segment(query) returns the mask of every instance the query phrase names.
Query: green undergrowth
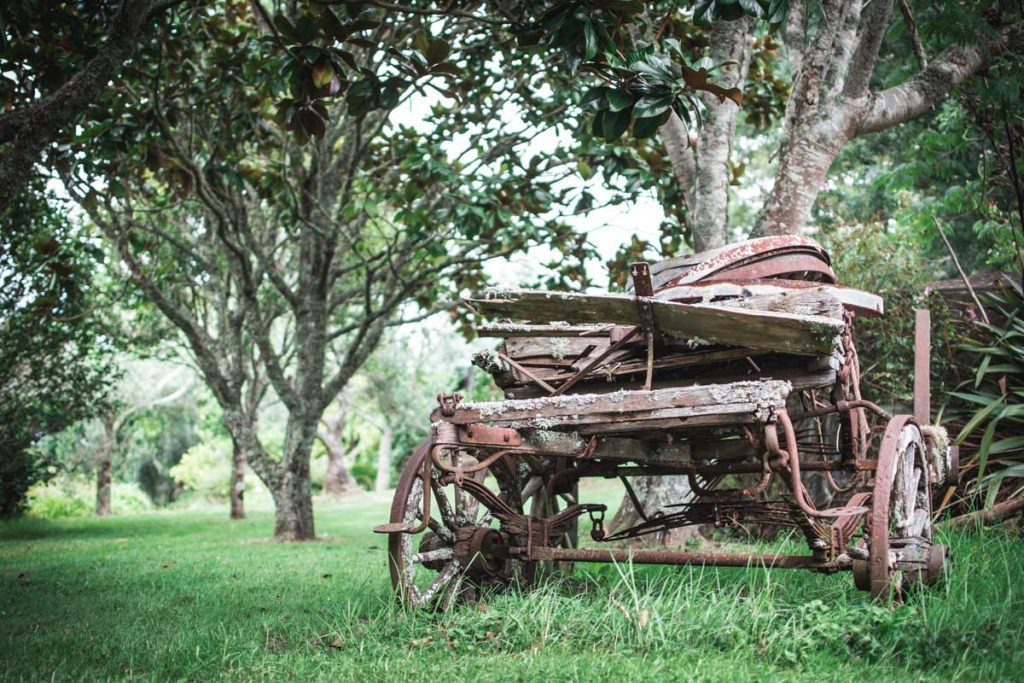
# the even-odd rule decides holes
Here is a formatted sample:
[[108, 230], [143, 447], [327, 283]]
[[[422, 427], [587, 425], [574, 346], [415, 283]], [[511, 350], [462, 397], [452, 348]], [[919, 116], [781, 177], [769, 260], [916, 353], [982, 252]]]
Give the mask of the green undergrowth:
[[1024, 539], [995, 529], [947, 537], [957, 558], [945, 582], [896, 608], [874, 602], [854, 589], [850, 575], [822, 576], [796, 571], [590, 565], [535, 589], [483, 595], [481, 602], [440, 613], [411, 612], [396, 606], [389, 592], [384, 539], [368, 531], [386, 515], [387, 499], [368, 496], [351, 501], [317, 505], [319, 542], [292, 545], [267, 542], [273, 518], [268, 511], [253, 512], [247, 521], [230, 523], [221, 509], [150, 513], [106, 519], [45, 520], [27, 519], [0, 526], [0, 679], [101, 680], [135, 678], [154, 680], [266, 679], [377, 680], [753, 680], [1024, 680]]

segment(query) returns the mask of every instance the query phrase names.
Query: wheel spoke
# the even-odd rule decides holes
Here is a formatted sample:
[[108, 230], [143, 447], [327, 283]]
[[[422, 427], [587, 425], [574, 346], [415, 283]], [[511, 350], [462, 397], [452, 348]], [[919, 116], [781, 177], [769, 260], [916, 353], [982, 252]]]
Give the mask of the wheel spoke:
[[[432, 495], [432, 516], [427, 517], [425, 527], [430, 531], [423, 535], [393, 534], [389, 542], [395, 562], [394, 578], [398, 591], [412, 606], [440, 608], [475, 595], [481, 583], [499, 586], [520, 579], [531, 580], [535, 575], [532, 564], [509, 559], [488, 566], [480, 565], [466, 566], [455, 556], [455, 540], [479, 527], [500, 530], [503, 524], [487, 506], [500, 499], [502, 510], [519, 516], [524, 513], [523, 500], [531, 501], [532, 514], [548, 518], [576, 500], [576, 493], [549, 495], [545, 478], [555, 463], [549, 458], [535, 458], [529, 463], [519, 456], [497, 459], [484, 470], [468, 473], [458, 486], [439, 468], [434, 469], [429, 488], [425, 490], [422, 480], [423, 459], [429, 456], [429, 444], [423, 446], [409, 463], [400, 481], [401, 503], [391, 519], [418, 526], [423, 522], [423, 495]], [[474, 467], [480, 454], [450, 454], [453, 466]], [[559, 540], [560, 546], [575, 546], [575, 529], [566, 532]]]
[[422, 604], [428, 604], [440, 590], [447, 585], [450, 580], [459, 572], [459, 568], [458, 564], [455, 560], [451, 560], [441, 569], [437, 576], [425, 590], [421, 592], [420, 599]]
[[522, 490], [521, 499], [524, 504], [532, 498], [543, 485], [543, 478], [538, 475], [531, 476]]
[[437, 506], [443, 522], [447, 527], [453, 531], [458, 527], [457, 518], [450, 502], [444, 492], [444, 488], [439, 483], [436, 478], [431, 477], [431, 486]]
[[434, 550], [413, 554], [410, 560], [414, 563], [422, 563], [440, 560], [449, 560], [454, 558], [454, 550], [449, 547], [442, 547]]
[[[444, 526], [433, 517], [430, 517], [427, 527], [448, 544], [454, 544], [455, 538], [451, 530]], [[422, 518], [422, 512], [416, 517], [421, 520]]]

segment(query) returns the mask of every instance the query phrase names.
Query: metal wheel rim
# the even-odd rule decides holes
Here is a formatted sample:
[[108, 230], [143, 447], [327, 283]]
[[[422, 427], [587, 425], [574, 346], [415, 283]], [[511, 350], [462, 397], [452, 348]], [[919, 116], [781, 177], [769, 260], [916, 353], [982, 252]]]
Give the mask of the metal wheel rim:
[[[401, 602], [416, 607], [427, 607], [433, 605], [441, 609], [446, 608], [473, 587], [465, 581], [464, 569], [454, 556], [454, 528], [465, 524], [468, 520], [456, 520], [449, 501], [449, 512], [440, 503], [437, 493], [445, 487], [431, 485], [433, 499], [430, 530], [439, 538], [439, 548], [421, 554], [415, 546], [422, 542], [428, 532], [420, 534], [390, 533], [388, 541], [388, 560], [393, 589]], [[389, 522], [419, 524], [422, 516], [422, 468], [431, 446], [429, 440], [418, 447], [402, 470], [391, 507]], [[443, 565], [426, 590], [417, 586], [415, 580], [416, 566], [426, 561], [443, 561]], [[510, 505], [521, 509], [521, 502], [508, 494], [507, 487], [501, 487]], [[484, 480], [488, 472], [494, 473], [494, 466], [472, 476], [480, 481]], [[474, 522], [489, 521], [486, 514]], [[476, 513], [478, 504], [470, 508]]]
[[870, 548], [869, 561], [870, 593], [876, 598], [891, 595], [900, 599], [904, 585], [902, 572], [891, 570], [890, 553], [890, 537], [894, 529], [905, 536], [915, 535], [930, 539], [931, 533], [928, 469], [923, 437], [918, 426], [909, 414], [893, 417], [887, 426], [880, 445], [870, 517]]

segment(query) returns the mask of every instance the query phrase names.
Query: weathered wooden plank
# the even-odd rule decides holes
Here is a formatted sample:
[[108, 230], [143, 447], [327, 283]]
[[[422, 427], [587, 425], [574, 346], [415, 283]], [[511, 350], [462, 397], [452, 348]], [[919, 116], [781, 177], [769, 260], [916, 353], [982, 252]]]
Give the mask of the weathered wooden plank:
[[[675, 387], [691, 386], [713, 382], [729, 383], [740, 381], [776, 380], [790, 382], [793, 391], [831, 387], [835, 384], [836, 375], [835, 370], [828, 368], [813, 370], [791, 369], [776, 369], [757, 374], [745, 375], [723, 375], [719, 377], [677, 378], [665, 380], [655, 380], [652, 387], [657, 390]], [[596, 377], [591, 377], [589, 383], [579, 385], [579, 393], [610, 393], [622, 390], [632, 391], [643, 389], [643, 379], [627, 380], [619, 378], [612, 382], [598, 382]], [[523, 383], [504, 387], [506, 397], [514, 399], [534, 398], [547, 395], [533, 385]]]
[[[579, 394], [497, 402], [461, 403], [455, 407], [454, 415], [442, 417], [437, 409], [431, 418], [457, 424], [467, 424], [484, 422], [538, 428], [564, 427], [663, 418], [677, 418], [703, 416], [738, 416], [749, 421], [767, 420], [774, 411], [784, 408], [790, 389], [790, 383], [779, 381], [755, 381], [664, 389], [651, 391], [622, 391], [611, 394]], [[724, 422], [736, 422], [735, 417]]]
[[[750, 357], [758, 357], [762, 353], [744, 349], [719, 349], [703, 352], [697, 351], [686, 354], [673, 354], [654, 358], [654, 371], [665, 371]], [[589, 373], [584, 381], [599, 378], [615, 378], [634, 373], [646, 372], [646, 360], [641, 354], [626, 350], [619, 356], [612, 354], [607, 365]], [[533, 358], [522, 362], [525, 366], [530, 367], [542, 380], [554, 382], [567, 379], [573, 374], [567, 363], [559, 365], [545, 362], [538, 358]], [[585, 358], [571, 366], [577, 368], [587, 362]], [[499, 366], [498, 371], [503, 371]]]
[[704, 429], [714, 427], [749, 425], [762, 422], [750, 405], [746, 406], [736, 405], [736, 412], [714, 412], [708, 408], [655, 411], [633, 420], [621, 421], [603, 421], [579, 426], [580, 434], [587, 437], [596, 435], [657, 433], [665, 430]]
[[480, 337], [501, 337], [506, 338], [529, 337], [569, 337], [578, 336], [599, 338], [608, 333], [614, 325], [598, 324], [574, 325], [567, 324], [553, 324], [492, 323], [481, 325], [475, 329]]
[[715, 282], [704, 284], [682, 285], [664, 289], [656, 293], [655, 297], [660, 300], [688, 303], [712, 303], [713, 298], [730, 297], [729, 301], [714, 301], [713, 304], [785, 312], [802, 312], [793, 306], [806, 305], [816, 299], [835, 298], [845, 307], [865, 316], [878, 317], [884, 314], [884, 302], [881, 296], [860, 290], [828, 285], [814, 285], [793, 280], [794, 285], [758, 284], [723, 282]]
[[[703, 304], [679, 304], [651, 299], [653, 314], [658, 329], [665, 334], [734, 346], [808, 355], [830, 354], [843, 327], [840, 303], [834, 302], [837, 313], [834, 317], [811, 316], [721, 307]], [[491, 290], [486, 298], [470, 300], [474, 308], [487, 315], [522, 318], [533, 322], [570, 318], [573, 322], [594, 323], [600, 322], [639, 326], [642, 322], [635, 298], [623, 295], [593, 295], [512, 290], [507, 291]]]
[[607, 348], [610, 344], [608, 337], [570, 337], [532, 337], [512, 338], [505, 341], [506, 354], [518, 361], [522, 362], [532, 358], [539, 357], [570, 361], [574, 360], [590, 346], [594, 346], [598, 353]]
[[[699, 461], [716, 460], [737, 462], [755, 455], [752, 445], [744, 439], [739, 439], [693, 442], [681, 439], [668, 444], [663, 440], [648, 440], [618, 436], [597, 436], [592, 454], [588, 457], [597, 460], [631, 462], [648, 465], [661, 464], [689, 464]], [[588, 446], [589, 440], [577, 431], [559, 431], [534, 429], [522, 431], [522, 443], [513, 450], [541, 452], [547, 455], [578, 457]]]

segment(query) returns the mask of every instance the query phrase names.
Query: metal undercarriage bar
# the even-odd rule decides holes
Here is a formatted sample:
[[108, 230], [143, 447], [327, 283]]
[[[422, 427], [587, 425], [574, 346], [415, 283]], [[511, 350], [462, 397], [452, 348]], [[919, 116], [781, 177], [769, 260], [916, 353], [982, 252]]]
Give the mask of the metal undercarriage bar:
[[[612, 562], [620, 563], [680, 565], [699, 565], [723, 567], [741, 567], [762, 566], [770, 568], [808, 568], [821, 565], [813, 557], [794, 555], [758, 555], [711, 553], [697, 553], [662, 551], [618, 549], [576, 549], [540, 546], [535, 546], [529, 559], [543, 561]], [[513, 553], [517, 550], [525, 551], [525, 548], [512, 548]]]

